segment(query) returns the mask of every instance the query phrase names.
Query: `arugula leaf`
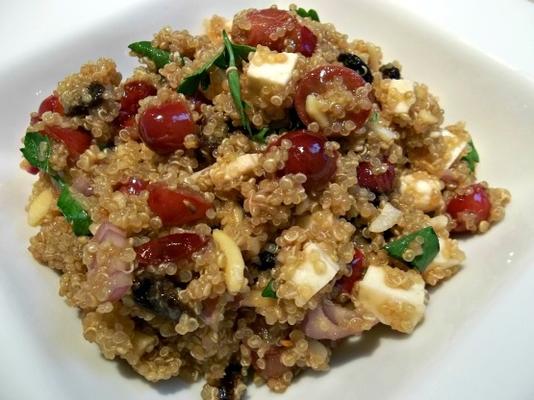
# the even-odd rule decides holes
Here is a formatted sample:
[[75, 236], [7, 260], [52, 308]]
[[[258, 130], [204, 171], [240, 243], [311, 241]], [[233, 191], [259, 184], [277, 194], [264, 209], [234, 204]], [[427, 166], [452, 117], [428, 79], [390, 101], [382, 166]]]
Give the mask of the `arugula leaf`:
[[273, 279], [271, 279], [267, 285], [263, 290], [261, 294], [262, 297], [272, 298], [276, 299], [277, 297], [276, 291], [274, 290], [273, 285]]
[[47, 174], [49, 171], [49, 159], [51, 152], [51, 142], [48, 136], [42, 134], [37, 132], [27, 132], [24, 138], [24, 148], [20, 149], [26, 160], [33, 166], [38, 168]]
[[132, 43], [127, 47], [137, 54], [148, 58], [154, 62], [158, 70], [163, 67], [167, 64], [171, 62], [171, 52], [157, 48], [153, 46], [150, 41], [141, 41]]
[[177, 91], [186, 95], [193, 95], [197, 90], [200, 85], [203, 89], [207, 89], [210, 83], [209, 70], [214, 64], [220, 68], [224, 68], [225, 63], [224, 58], [225, 58], [224, 51], [222, 51], [215, 56], [215, 57], [194, 73], [185, 78], [180, 84]]
[[239, 73], [237, 69], [235, 57], [231, 42], [225, 30], [222, 33], [228, 59], [228, 67], [226, 72], [231, 95], [235, 106], [241, 120], [243, 126], [251, 136], [252, 132], [248, 118], [245, 112], [245, 104], [241, 98], [241, 91]]
[[[438, 237], [432, 227], [427, 227], [386, 244], [385, 248], [390, 256], [406, 263], [411, 267], [423, 272], [439, 252], [440, 248]], [[402, 257], [412, 241], [417, 238], [422, 238], [423, 240], [422, 247], [423, 253], [417, 256], [410, 262], [406, 262]]]
[[[217, 55], [198, 70], [184, 79], [180, 84], [177, 91], [186, 95], [191, 95], [195, 93], [199, 86], [206, 90], [210, 84], [209, 71], [213, 66], [223, 69], [227, 69], [229, 66], [229, 57], [227, 48], [225, 46]], [[240, 64], [248, 58], [249, 53], [256, 50], [254, 47], [230, 43], [234, 56], [235, 62]]]
[[479, 155], [471, 139], [468, 144], [468, 153], [461, 159], [465, 161], [466, 161], [471, 172], [474, 172], [476, 164], [480, 161]]
[[306, 17], [311, 19], [314, 21], [320, 22], [320, 20], [318, 14], [315, 9], [310, 9], [307, 11], [303, 8], [298, 8], [296, 11], [296, 13], [300, 16], [304, 18], [306, 18]]
[[90, 235], [89, 226], [91, 225], [92, 221], [88, 213], [72, 195], [67, 184], [58, 177], [54, 177], [54, 180], [58, 185], [61, 190], [57, 205], [64, 216], [71, 224], [75, 235], [80, 236], [86, 236]]

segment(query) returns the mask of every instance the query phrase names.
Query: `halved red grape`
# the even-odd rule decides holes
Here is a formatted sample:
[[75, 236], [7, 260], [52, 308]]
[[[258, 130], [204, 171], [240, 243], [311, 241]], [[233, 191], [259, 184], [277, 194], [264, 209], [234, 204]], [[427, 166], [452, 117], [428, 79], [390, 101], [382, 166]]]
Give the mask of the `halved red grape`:
[[373, 174], [373, 169], [370, 163], [366, 161], [363, 161], [358, 164], [357, 171], [358, 184], [362, 187], [366, 188], [376, 193], [387, 193], [393, 190], [393, 186], [396, 173], [394, 165], [386, 161], [387, 167], [385, 172], [378, 174]]
[[465, 194], [459, 194], [454, 197], [448, 202], [446, 210], [456, 222], [454, 232], [476, 231], [477, 227], [480, 222], [488, 219], [491, 211], [491, 204], [489, 196], [485, 187], [477, 183], [465, 189]]
[[353, 287], [355, 283], [363, 278], [364, 269], [365, 265], [365, 255], [360, 249], [356, 249], [354, 255], [351, 265], [352, 270], [351, 275], [342, 277], [338, 282], [339, 286], [344, 293], [351, 293]]
[[164, 262], [172, 262], [188, 258], [194, 253], [202, 248], [207, 242], [206, 238], [195, 233], [184, 232], [170, 235], [154, 239], [142, 245], [135, 247], [137, 261], [141, 264], [158, 264]]
[[41, 120], [41, 116], [46, 112], [53, 112], [61, 114], [64, 114], [64, 110], [62, 105], [59, 100], [59, 99], [56, 95], [52, 94], [43, 100], [39, 107], [38, 112], [36, 116], [32, 117], [31, 123], [34, 124]]
[[279, 138], [277, 142], [270, 146], [278, 145], [284, 139], [291, 141], [292, 145], [288, 151], [288, 158], [282, 171], [283, 174], [293, 174], [302, 173], [306, 175], [307, 179], [304, 185], [306, 188], [319, 189], [325, 186], [331, 179], [334, 175], [337, 167], [336, 163], [338, 155], [337, 152], [333, 157], [325, 153], [325, 147], [326, 139], [322, 136], [320, 136], [305, 130], [286, 132]]
[[141, 138], [146, 145], [155, 152], [159, 154], [165, 155], [184, 148], [184, 139], [187, 135], [195, 133], [196, 127], [188, 108], [187, 105], [180, 101], [149, 107], [144, 111], [139, 120], [139, 133]]
[[161, 218], [163, 225], [170, 226], [184, 225], [193, 223], [204, 218], [208, 209], [212, 206], [201, 194], [188, 189], [180, 189], [172, 190], [161, 185], [153, 185], [149, 190], [148, 204], [151, 210]]

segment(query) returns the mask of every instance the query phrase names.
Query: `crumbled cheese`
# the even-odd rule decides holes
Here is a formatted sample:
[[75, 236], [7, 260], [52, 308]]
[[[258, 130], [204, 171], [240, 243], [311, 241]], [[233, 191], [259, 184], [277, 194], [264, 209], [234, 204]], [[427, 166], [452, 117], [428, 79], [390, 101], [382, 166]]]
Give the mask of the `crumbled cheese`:
[[[393, 111], [393, 112], [397, 114], [408, 113], [411, 107], [415, 102], [414, 84], [412, 81], [405, 79], [400, 79], [398, 80], [391, 80], [390, 84], [389, 89], [394, 89], [403, 96], [403, 99], [397, 103]], [[411, 92], [410, 96], [406, 95]]]
[[[408, 289], [404, 289], [400, 287], [392, 287], [387, 284], [386, 279], [386, 273], [394, 268], [387, 266], [377, 266], [371, 265], [367, 270], [363, 280], [359, 283], [358, 298], [363, 307], [375, 315], [380, 322], [390, 326], [396, 330], [407, 333], [411, 332], [422, 318], [426, 307], [425, 302], [426, 294], [423, 280], [419, 275]], [[397, 270], [396, 273], [408, 274], [408, 272]]]
[[424, 171], [418, 171], [403, 175], [400, 179], [400, 193], [402, 197], [416, 208], [424, 212], [428, 212], [440, 208], [443, 203], [441, 192], [441, 181], [437, 178]]
[[389, 127], [383, 125], [378, 122], [369, 122], [368, 124], [370, 129], [376, 133], [380, 138], [382, 140], [387, 143], [390, 143], [399, 138], [399, 134], [395, 131]]
[[305, 302], [309, 301], [312, 297], [331, 281], [339, 270], [340, 266], [315, 243], [309, 242], [304, 247], [304, 261], [296, 267], [291, 280], [296, 287], [300, 297]]
[[447, 216], [445, 215], [439, 215], [430, 219], [429, 223], [430, 227], [431, 225], [435, 231], [443, 230], [447, 227], [449, 220]]
[[389, 229], [398, 223], [402, 215], [402, 212], [394, 207], [390, 203], [386, 203], [380, 212], [380, 214], [370, 223], [369, 227], [369, 231], [374, 233], [378, 233], [383, 232]]
[[458, 158], [461, 155], [468, 143], [468, 137], [460, 137], [449, 131], [450, 130], [443, 129], [441, 131], [441, 135], [444, 139], [447, 150], [443, 158], [447, 161], [444, 162], [444, 170], [448, 169]]
[[224, 266], [225, 282], [228, 292], [234, 295], [243, 290], [246, 286], [246, 280], [244, 276], [245, 265], [241, 251], [233, 239], [224, 232], [220, 230], [214, 230], [212, 234], [213, 238], [219, 249], [224, 254]]
[[293, 71], [296, 65], [298, 57], [296, 53], [273, 53], [259, 48], [254, 54], [250, 62], [247, 72], [248, 82], [249, 88], [255, 89], [260, 89], [266, 85], [284, 86], [288, 84], [292, 76]]
[[52, 207], [54, 203], [54, 195], [50, 189], [46, 189], [34, 198], [28, 208], [28, 222], [30, 226], [37, 226], [44, 218]]
[[439, 252], [433, 260], [431, 264], [426, 268], [422, 275], [426, 282], [431, 285], [436, 285], [441, 280], [449, 277], [456, 273], [459, 268], [459, 265], [465, 260], [465, 255], [461, 249], [460, 249], [456, 240], [448, 238], [439, 237], [439, 242], [440, 248]]
[[311, 94], [306, 97], [305, 109], [306, 107], [306, 113], [322, 127], [329, 127], [329, 121], [327, 116], [321, 109], [321, 104], [316, 95], [315, 94]]
[[429, 136], [433, 139], [441, 139], [443, 146], [443, 151], [438, 154], [433, 154], [429, 152], [417, 152], [410, 154], [410, 158], [414, 166], [419, 169], [423, 169], [437, 176], [441, 176], [445, 171], [451, 167], [454, 162], [458, 159], [466, 147], [470, 139], [469, 134], [463, 131], [453, 132], [443, 128], [442, 130], [431, 132]]
[[439, 252], [433, 260], [431, 264], [426, 269], [439, 268], [448, 268], [453, 267], [458, 265], [464, 261], [465, 257], [464, 253], [459, 249], [457, 240], [452, 239], [438, 237], [440, 248]]

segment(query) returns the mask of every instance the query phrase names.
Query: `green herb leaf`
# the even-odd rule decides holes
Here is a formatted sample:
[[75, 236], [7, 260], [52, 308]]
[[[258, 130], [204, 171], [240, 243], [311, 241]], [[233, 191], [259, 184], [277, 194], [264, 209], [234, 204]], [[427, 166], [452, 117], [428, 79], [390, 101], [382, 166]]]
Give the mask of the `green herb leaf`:
[[252, 136], [252, 140], [262, 144], [266, 142], [266, 139], [268, 135], [272, 132], [270, 128], [268, 127], [264, 127], [254, 134]]
[[171, 62], [171, 52], [157, 48], [153, 46], [150, 41], [140, 41], [130, 44], [128, 47], [135, 53], [148, 58], [154, 62], [158, 70], [163, 67], [167, 64]]
[[61, 191], [57, 204], [58, 207], [65, 217], [72, 225], [74, 233], [78, 236], [90, 235], [89, 227], [92, 222], [89, 214], [85, 211], [81, 205], [71, 194], [67, 184], [49, 168], [49, 159], [51, 152], [51, 143], [49, 137], [36, 132], [27, 132], [24, 139], [24, 147], [21, 152], [31, 165], [50, 175]]
[[241, 91], [239, 73], [237, 69], [235, 57], [232, 44], [225, 30], [222, 34], [228, 60], [228, 67], [226, 73], [231, 94], [234, 104], [239, 115], [243, 126], [248, 133], [252, 136], [252, 132], [248, 118], [245, 112], [245, 104], [241, 98]]
[[[387, 244], [385, 247], [390, 256], [406, 263], [411, 267], [423, 272], [432, 261], [438, 253], [440, 249], [438, 237], [432, 227], [427, 227], [398, 239]], [[417, 238], [422, 238], [423, 240], [422, 247], [423, 253], [415, 257], [413, 261], [409, 262], [404, 261], [403, 256], [404, 253], [408, 248], [411, 242]]]
[[468, 153], [462, 159], [467, 163], [469, 168], [471, 172], [474, 172], [476, 164], [480, 161], [479, 155], [471, 139], [468, 144]]
[[[243, 60], [248, 60], [248, 57], [251, 52], [255, 52], [257, 48], [251, 46], [232, 43], [231, 44], [231, 45], [234, 55], [236, 62], [236, 63], [240, 65]], [[223, 35], [226, 35], [226, 32], [224, 32]]]
[[92, 221], [88, 213], [72, 195], [67, 184], [62, 181], [61, 178], [53, 178], [61, 190], [57, 205], [64, 216], [71, 224], [75, 235], [80, 236], [85, 236], [90, 235], [89, 226], [91, 225]]
[[[177, 91], [186, 95], [191, 95], [195, 93], [199, 86], [206, 90], [210, 84], [209, 71], [213, 66], [223, 69], [227, 69], [229, 66], [229, 54], [226, 45], [215, 57], [195, 72], [184, 79], [180, 84]], [[230, 43], [236, 65], [241, 63], [248, 58], [249, 53], [256, 50], [254, 47]]]
[[37, 132], [27, 132], [24, 138], [24, 148], [20, 149], [26, 160], [33, 166], [38, 168], [42, 171], [48, 173], [49, 171], [49, 159], [51, 152], [51, 143], [49, 137]]
[[220, 68], [225, 68], [225, 55], [223, 50], [215, 56], [215, 57], [194, 73], [185, 78], [180, 84], [177, 91], [186, 95], [193, 95], [197, 90], [200, 85], [203, 89], [207, 89], [210, 83], [209, 70], [214, 64]]
[[275, 298], [276, 300], [277, 296], [276, 292], [273, 288], [273, 284], [274, 280], [272, 278], [267, 285], [263, 290], [261, 294], [262, 297], [271, 298]]
[[320, 20], [318, 14], [315, 9], [310, 9], [307, 11], [303, 8], [298, 8], [296, 11], [296, 13], [300, 16], [304, 18], [309, 18], [315, 21], [320, 22]]

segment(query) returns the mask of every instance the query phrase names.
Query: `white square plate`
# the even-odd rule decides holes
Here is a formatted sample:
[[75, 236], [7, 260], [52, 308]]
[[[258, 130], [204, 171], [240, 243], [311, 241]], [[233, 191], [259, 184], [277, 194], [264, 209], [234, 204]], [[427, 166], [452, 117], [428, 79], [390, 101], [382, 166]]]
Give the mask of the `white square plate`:
[[[461, 273], [432, 292], [425, 322], [410, 337], [402, 336], [381, 328], [364, 335], [357, 343], [342, 346], [334, 355], [331, 371], [325, 374], [304, 374], [283, 396], [272, 395], [264, 388], [249, 388], [249, 398], [311, 399], [529, 399], [534, 398], [532, 375], [534, 368], [534, 324], [532, 311], [534, 274], [532, 270], [534, 223], [531, 201], [534, 171], [534, 85], [472, 49], [392, 6], [367, 0], [360, 1], [336, 0], [327, 4], [308, 0], [304, 6], [317, 8], [323, 21], [329, 21], [351, 37], [369, 40], [381, 46], [386, 60], [400, 59], [406, 78], [427, 83], [446, 111], [446, 123], [464, 119], [476, 142], [481, 158], [478, 176], [494, 185], [508, 188], [514, 197], [504, 220], [487, 234], [462, 242], [468, 258]], [[61, 44], [42, 48], [40, 52], [30, 54], [16, 66], [1, 70], [0, 119], [2, 126], [0, 153], [0, 245], [2, 257], [0, 273], [0, 339], [2, 358], [0, 365], [0, 399], [52, 399], [59, 400], [199, 398], [200, 384], [190, 386], [177, 379], [154, 385], [137, 378], [123, 363], [104, 361], [95, 345], [86, 342], [81, 335], [81, 325], [75, 310], [68, 308], [57, 294], [58, 281], [55, 273], [38, 265], [26, 250], [29, 238], [34, 232], [27, 227], [24, 208], [34, 178], [18, 170], [20, 139], [25, 130], [29, 114], [66, 74], [76, 71], [83, 62], [102, 56], [113, 57], [126, 77], [137, 61], [127, 57], [126, 45], [134, 41], [146, 39], [164, 25], [199, 31], [202, 19], [215, 13], [229, 17], [242, 6], [265, 7], [265, 2], [254, 1], [241, 4], [197, 0], [189, 2], [159, 0], [146, 3], [119, 16], [106, 19], [83, 33], [71, 35], [67, 31]]]

